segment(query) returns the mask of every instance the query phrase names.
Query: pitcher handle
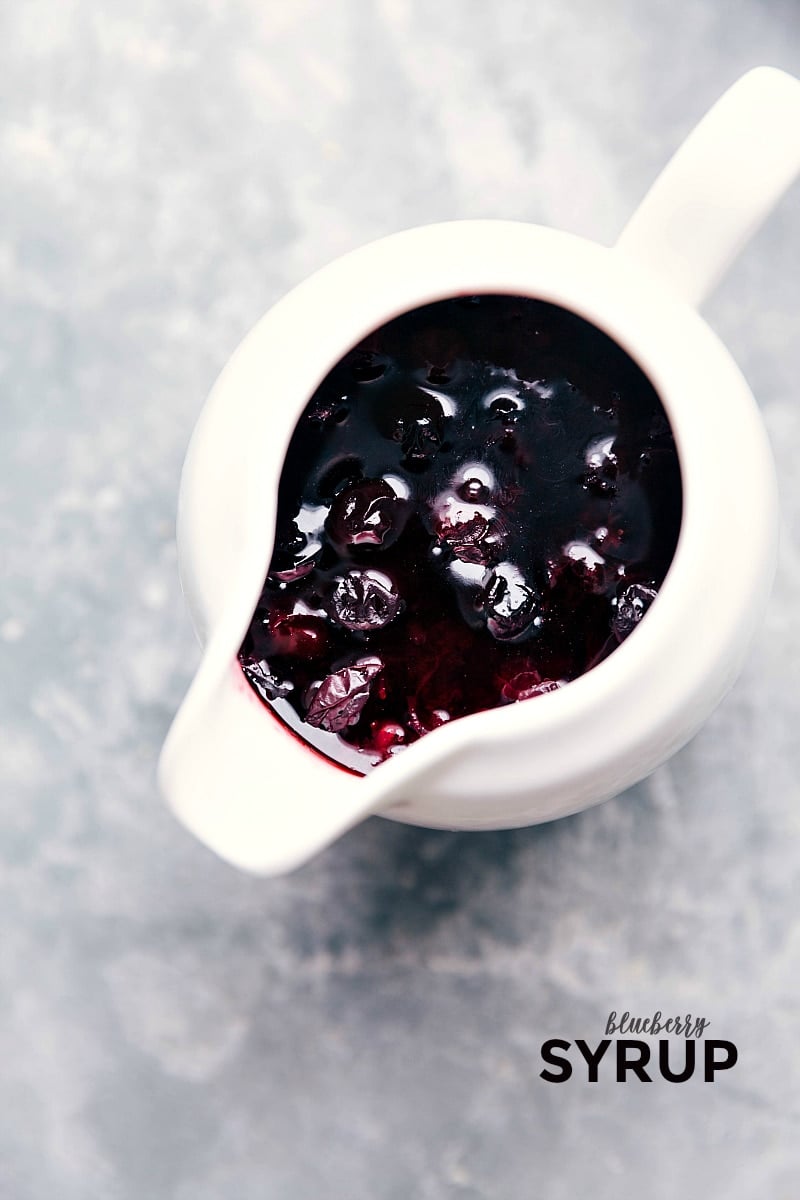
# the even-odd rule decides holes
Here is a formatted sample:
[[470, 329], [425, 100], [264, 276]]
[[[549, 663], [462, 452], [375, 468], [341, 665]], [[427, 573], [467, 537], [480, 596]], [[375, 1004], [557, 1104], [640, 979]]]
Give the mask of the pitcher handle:
[[701, 304], [800, 170], [800, 80], [774, 67], [758, 67], [745, 74], [717, 101], [682, 144], [652, 186], [619, 237], [616, 248], [654, 274], [693, 307]]

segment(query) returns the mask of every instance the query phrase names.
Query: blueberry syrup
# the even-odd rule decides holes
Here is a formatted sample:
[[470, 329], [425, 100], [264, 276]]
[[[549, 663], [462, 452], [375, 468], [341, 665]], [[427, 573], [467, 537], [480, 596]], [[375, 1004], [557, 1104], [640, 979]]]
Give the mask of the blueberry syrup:
[[239, 654], [245, 676], [265, 704], [302, 739], [342, 766], [362, 774], [445, 722], [482, 710], [531, 699], [565, 685], [603, 660], [637, 627], [663, 582], [677, 544], [682, 506], [679, 463], [669, 422], [653, 387], [632, 359], [606, 335], [575, 315], [546, 303], [510, 296], [485, 295], [439, 302], [406, 313], [377, 330], [334, 367], [307, 405], [295, 429], [280, 480], [276, 543], [264, 589]]

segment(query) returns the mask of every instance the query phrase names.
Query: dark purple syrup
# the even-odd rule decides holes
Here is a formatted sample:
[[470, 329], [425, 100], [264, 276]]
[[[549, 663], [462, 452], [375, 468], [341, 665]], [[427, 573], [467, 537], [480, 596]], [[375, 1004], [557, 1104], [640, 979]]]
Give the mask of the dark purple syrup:
[[661, 586], [675, 551], [681, 520], [681, 476], [671, 428], [654, 389], [634, 361], [604, 333], [566, 310], [528, 299], [494, 295], [446, 300], [404, 314], [374, 332], [334, 367], [309, 402], [294, 432], [280, 480], [276, 544], [264, 589], [239, 655], [247, 680], [274, 713], [304, 740], [346, 768], [363, 773], [436, 727], [466, 714], [528, 699], [562, 686], [606, 658], [638, 624]]

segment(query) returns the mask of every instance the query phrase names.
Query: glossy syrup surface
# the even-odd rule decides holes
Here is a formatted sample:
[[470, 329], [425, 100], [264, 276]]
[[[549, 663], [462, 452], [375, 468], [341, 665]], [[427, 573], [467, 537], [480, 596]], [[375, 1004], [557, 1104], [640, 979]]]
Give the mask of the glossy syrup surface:
[[375, 331], [333, 368], [303, 411], [291, 441], [280, 481], [275, 549], [264, 589], [239, 655], [247, 680], [274, 714], [319, 752], [362, 774], [443, 723], [496, 706], [526, 701], [568, 683], [607, 657], [642, 619], [663, 581], [675, 551], [682, 511], [680, 469], [672, 432], [657, 394], [639, 367], [610, 337], [568, 311], [526, 298], [483, 295], [442, 301], [406, 313]]

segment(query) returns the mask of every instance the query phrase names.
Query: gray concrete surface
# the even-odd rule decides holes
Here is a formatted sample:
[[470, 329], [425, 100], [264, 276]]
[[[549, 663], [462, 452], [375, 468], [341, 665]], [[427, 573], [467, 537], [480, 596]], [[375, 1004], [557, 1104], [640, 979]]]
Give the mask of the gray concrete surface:
[[[706, 310], [758, 394], [777, 454], [785, 530], [773, 602], [738, 686], [697, 739], [648, 782], [597, 810], [539, 829], [490, 835], [435, 834], [371, 820], [291, 879], [265, 883], [234, 874], [177, 827], [156, 796], [153, 762], [198, 658], [176, 580], [173, 521], [178, 471], [193, 422], [219, 367], [255, 318], [290, 285], [341, 251], [403, 226], [456, 216], [532, 218], [610, 241], [664, 160], [708, 104], [746, 67], [766, 61], [800, 72], [800, 13], [795, 0], [540, 0], [442, 0], [143, 0], [138, 4], [27, 0], [0, 13], [0, 1194], [3, 1200], [552, 1200], [795, 1199], [800, 1192], [800, 885], [800, 794], [796, 732], [800, 713], [800, 403], [800, 206], [795, 188], [733, 269]], [[700, 1012], [739, 1049], [739, 1065], [713, 1084], [542, 1082], [539, 1046], [548, 1037], [599, 1039], [609, 1010]], [[730, 464], [747, 489], [747, 462]]]

